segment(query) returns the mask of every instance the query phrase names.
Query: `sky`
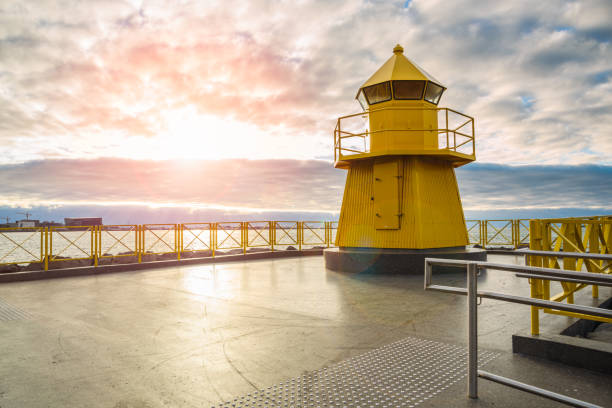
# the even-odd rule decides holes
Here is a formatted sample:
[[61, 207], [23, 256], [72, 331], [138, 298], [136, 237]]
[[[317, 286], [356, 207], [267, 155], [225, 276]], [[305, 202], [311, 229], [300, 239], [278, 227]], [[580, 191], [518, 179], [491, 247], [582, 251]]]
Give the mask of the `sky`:
[[456, 171], [467, 218], [566, 216], [612, 213], [612, 6], [609, 1], [517, 1], [486, 4], [476, 1], [219, 1], [3, 0], [0, 4], [0, 217], [21, 218], [25, 210], [42, 219], [102, 215], [112, 223], [204, 221], [251, 218], [337, 219], [346, 173], [333, 167], [333, 130], [338, 117], [361, 110], [354, 98], [358, 87], [389, 58], [396, 43], [403, 45], [405, 54], [448, 87], [439, 104], [475, 117], [477, 161]]

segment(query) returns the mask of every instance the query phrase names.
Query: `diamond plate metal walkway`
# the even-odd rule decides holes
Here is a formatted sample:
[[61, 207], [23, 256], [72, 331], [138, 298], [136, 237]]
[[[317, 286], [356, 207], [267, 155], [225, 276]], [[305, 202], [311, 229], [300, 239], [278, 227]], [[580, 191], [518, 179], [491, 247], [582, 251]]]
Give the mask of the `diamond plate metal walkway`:
[[[467, 363], [467, 347], [409, 337], [325, 368], [318, 370], [221, 404], [218, 408], [233, 407], [248, 408], [263, 407], [275, 408], [296, 407], [353, 407], [357, 408], [384, 407], [415, 407], [434, 396], [466, 377]], [[479, 356], [479, 366], [483, 366], [488, 362], [497, 357], [498, 353], [482, 351]]]

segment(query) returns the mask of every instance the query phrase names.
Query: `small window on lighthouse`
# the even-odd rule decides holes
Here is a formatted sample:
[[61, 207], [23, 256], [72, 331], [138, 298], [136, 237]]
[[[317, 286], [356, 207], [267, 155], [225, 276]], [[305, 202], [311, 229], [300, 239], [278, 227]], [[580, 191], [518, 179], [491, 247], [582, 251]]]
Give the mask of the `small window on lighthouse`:
[[387, 101], [391, 99], [391, 93], [390, 84], [388, 81], [383, 83], [370, 86], [363, 88], [367, 100], [370, 105], [378, 103]]
[[368, 108], [367, 100], [366, 99], [363, 90], [360, 90], [356, 98], [360, 104], [363, 110], [366, 111]]
[[393, 86], [394, 99], [403, 100], [417, 100], [423, 98], [423, 92], [425, 85], [425, 81], [415, 80], [397, 80], [392, 82]]
[[444, 90], [444, 88], [434, 83], [430, 82], [428, 82], [427, 88], [425, 94], [425, 100], [432, 103], [437, 105]]

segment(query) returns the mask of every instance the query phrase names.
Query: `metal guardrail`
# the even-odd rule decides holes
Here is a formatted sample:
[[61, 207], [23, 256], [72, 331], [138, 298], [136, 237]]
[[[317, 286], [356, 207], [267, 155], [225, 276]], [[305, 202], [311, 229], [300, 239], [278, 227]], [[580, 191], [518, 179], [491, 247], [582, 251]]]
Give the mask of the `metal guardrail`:
[[[201, 254], [210, 252], [210, 256], [215, 256], [218, 250], [239, 249], [245, 254], [249, 248], [266, 247], [273, 251], [281, 247], [291, 246], [301, 250], [302, 246], [316, 245], [329, 247], [334, 245], [338, 222], [300, 221], [254, 221], [248, 222], [118, 225], [110, 225], [87, 227], [67, 227], [61, 226], [26, 228], [0, 228], [0, 265], [40, 263], [46, 271], [49, 263], [70, 259], [91, 260], [95, 267], [99, 259], [136, 256], [140, 262], [145, 254], [175, 254], [179, 260], [182, 253]], [[504, 220], [465, 220], [470, 244], [490, 248], [502, 246], [518, 248], [533, 244], [530, 222], [536, 221], [549, 237], [542, 239], [542, 232], [537, 232], [534, 238], [543, 240], [531, 249], [549, 249], [557, 251], [566, 247], [574, 250], [587, 247], [585, 251], [612, 252], [612, 217], [603, 216], [549, 220], [510, 219]], [[585, 267], [595, 270], [601, 269], [602, 265], [596, 266], [588, 262]], [[569, 288], [563, 291], [571, 301], [573, 288]], [[579, 259], [574, 265], [581, 269], [583, 261]], [[79, 231], [83, 235], [76, 239], [72, 236]], [[564, 260], [564, 269], [570, 269], [568, 261]], [[598, 227], [602, 222], [607, 223], [605, 228]], [[598, 290], [594, 286], [594, 297]]]
[[[425, 258], [424, 289], [468, 296], [468, 380], [467, 393], [469, 398], [478, 398], [478, 377], [492, 381], [569, 405], [579, 407], [596, 408], [596, 405], [491, 373], [478, 369], [478, 347], [477, 312], [478, 298], [484, 298], [553, 309], [585, 314], [607, 318], [612, 318], [612, 310], [587, 306], [568, 304], [547, 300], [487, 291], [479, 291], [477, 287], [477, 277], [480, 270], [494, 270], [518, 273], [525, 277], [536, 279], [544, 278], [554, 280], [569, 279], [586, 284], [593, 284], [612, 287], [612, 276], [601, 274], [528, 266], [430, 258]], [[463, 288], [432, 284], [433, 265], [457, 267], [465, 266], [467, 274], [467, 288]], [[593, 255], [593, 259], [608, 259], [609, 255]]]
[[[379, 133], [393, 132], [406, 133], [428, 133], [434, 135], [438, 141], [437, 149], [428, 149], [462, 154], [474, 160], [475, 156], [475, 141], [474, 118], [449, 108], [442, 107], [428, 108], [386, 107], [387, 108], [372, 109], [362, 112], [343, 116], [338, 118], [334, 133], [334, 162], [354, 155], [370, 153], [370, 137]], [[438, 129], [388, 129], [371, 131], [367, 129], [367, 125], [364, 120], [368, 118], [370, 114], [386, 111], [416, 111], [435, 111], [439, 125]], [[348, 146], [343, 140], [352, 139], [353, 143]], [[351, 121], [355, 123], [346, 123]]]
[[48, 243], [45, 228], [41, 227], [25, 227], [17, 229], [13, 228], [0, 228], [0, 245], [6, 248], [6, 251], [0, 255], [0, 265], [10, 265], [24, 263], [43, 263], [47, 252]]
[[506, 247], [517, 248], [529, 246], [529, 227], [527, 219], [498, 219], [494, 220], [466, 220], [466, 228], [468, 232], [469, 245], [479, 245], [485, 248]]
[[166, 259], [199, 256], [218, 256], [220, 251], [239, 251], [246, 254], [249, 248], [267, 248], [271, 251], [292, 247], [299, 250], [305, 247], [329, 247], [334, 245], [337, 222], [317, 221], [251, 221], [244, 222], [120, 225], [82, 226], [68, 227], [64, 226], [42, 227], [4, 228], [0, 229], [0, 266], [32, 264], [40, 264], [42, 270], [48, 270], [51, 262], [57, 264], [63, 261], [82, 261], [71, 266], [97, 266], [101, 263], [105, 264], [112, 263], [114, 259], [133, 257], [138, 263], [151, 261], [156, 254]]
[[[526, 260], [528, 264], [532, 266], [579, 271], [587, 271], [594, 274], [610, 274], [612, 270], [612, 235], [612, 217], [607, 216], [558, 219], [537, 219], [529, 221], [529, 251], [520, 251], [524, 254], [530, 255]], [[529, 279], [532, 298], [543, 299], [574, 304], [574, 294], [590, 285], [570, 280], [563, 280], [559, 281], [562, 291], [556, 294], [551, 294], [551, 279]], [[543, 308], [542, 311], [547, 314], [554, 314], [583, 319], [612, 323], [612, 319], [604, 318], [566, 311]], [[531, 318], [531, 334], [539, 334], [539, 309], [533, 308]], [[591, 285], [593, 299], [599, 296], [598, 285]]]

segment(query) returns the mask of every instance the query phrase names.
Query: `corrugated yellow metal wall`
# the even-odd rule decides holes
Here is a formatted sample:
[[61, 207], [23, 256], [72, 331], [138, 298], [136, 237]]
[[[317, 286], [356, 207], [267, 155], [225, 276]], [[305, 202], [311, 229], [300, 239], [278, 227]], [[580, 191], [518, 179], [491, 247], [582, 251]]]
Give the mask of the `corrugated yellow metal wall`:
[[376, 230], [374, 220], [375, 214], [373, 200], [373, 160], [356, 161], [351, 164], [347, 178], [335, 245], [343, 247], [398, 248], [411, 248], [415, 249], [463, 246], [468, 244], [468, 237], [454, 170], [451, 163], [440, 159], [420, 157], [398, 157], [403, 163], [402, 186], [400, 196], [401, 208], [400, 230]]

